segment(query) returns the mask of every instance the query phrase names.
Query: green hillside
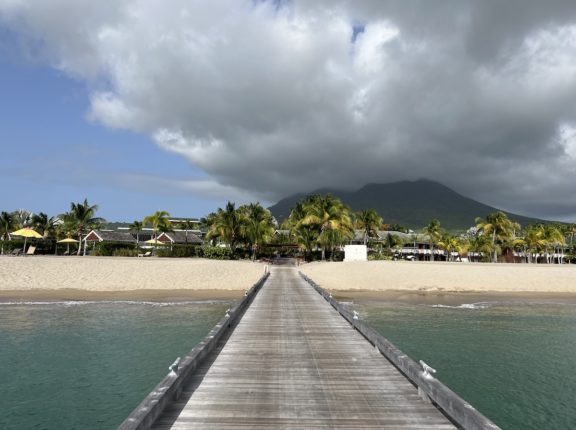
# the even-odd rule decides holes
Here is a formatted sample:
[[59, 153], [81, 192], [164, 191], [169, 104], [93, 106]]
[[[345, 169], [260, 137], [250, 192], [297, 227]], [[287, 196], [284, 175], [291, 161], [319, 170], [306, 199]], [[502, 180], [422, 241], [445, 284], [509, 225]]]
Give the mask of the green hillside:
[[[449, 188], [439, 183], [427, 180], [416, 181], [406, 181], [384, 184], [369, 184], [356, 191], [351, 192], [327, 189], [318, 190], [309, 194], [331, 194], [339, 198], [355, 211], [365, 209], [375, 209], [383, 217], [385, 222], [391, 224], [399, 224], [415, 230], [420, 229], [435, 218], [439, 219], [443, 227], [452, 231], [465, 230], [474, 225], [475, 218], [500, 210], [463, 196]], [[303, 199], [307, 194], [298, 194], [281, 200], [269, 208], [279, 222], [286, 218], [298, 200]], [[523, 225], [546, 221], [505, 212], [511, 219]]]

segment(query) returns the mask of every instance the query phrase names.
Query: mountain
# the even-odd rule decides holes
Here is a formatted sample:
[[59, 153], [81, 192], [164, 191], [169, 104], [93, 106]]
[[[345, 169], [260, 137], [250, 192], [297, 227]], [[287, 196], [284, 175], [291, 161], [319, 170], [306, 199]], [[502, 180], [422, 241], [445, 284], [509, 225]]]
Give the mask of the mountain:
[[[281, 200], [269, 208], [279, 222], [285, 219], [297, 202], [308, 195], [317, 194], [330, 194], [339, 198], [353, 210], [374, 209], [384, 218], [384, 222], [390, 224], [399, 224], [415, 230], [422, 228], [435, 218], [439, 219], [443, 227], [451, 231], [460, 230], [465, 230], [474, 225], [476, 217], [484, 217], [489, 214], [500, 210], [466, 197], [439, 183], [428, 180], [422, 179], [415, 181], [406, 181], [383, 184], [369, 184], [356, 191], [345, 191], [329, 189], [323, 189], [308, 193], [300, 193]], [[524, 226], [530, 224], [544, 221], [503, 211], [513, 220]]]

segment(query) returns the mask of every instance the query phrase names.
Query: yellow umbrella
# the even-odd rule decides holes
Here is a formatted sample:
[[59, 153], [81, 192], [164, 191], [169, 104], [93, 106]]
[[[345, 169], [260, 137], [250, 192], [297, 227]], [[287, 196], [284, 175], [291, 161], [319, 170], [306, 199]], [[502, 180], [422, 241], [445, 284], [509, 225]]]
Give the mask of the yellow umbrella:
[[167, 243], [160, 241], [156, 239], [152, 239], [145, 241], [145, 243], [155, 245], [167, 245]]
[[67, 252], [69, 255], [69, 247], [70, 243], [78, 243], [79, 241], [75, 239], [71, 238], [66, 238], [59, 241], [57, 242], [60, 243], [66, 243], [67, 245]]
[[42, 238], [42, 235], [41, 235], [37, 232], [31, 228], [27, 227], [26, 227], [11, 233], [11, 235], [24, 237], [25, 239], [24, 244], [24, 248], [23, 252], [26, 253], [26, 246], [27, 238]]

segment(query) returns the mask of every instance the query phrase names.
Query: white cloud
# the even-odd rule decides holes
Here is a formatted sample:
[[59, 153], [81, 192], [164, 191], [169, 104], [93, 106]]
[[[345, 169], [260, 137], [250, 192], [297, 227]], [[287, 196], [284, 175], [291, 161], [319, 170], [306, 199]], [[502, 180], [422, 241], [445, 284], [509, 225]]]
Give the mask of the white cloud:
[[[84, 0], [53, 0], [49, 2], [0, 0], [0, 21], [27, 40], [43, 60], [89, 86], [90, 118], [108, 127], [127, 129], [149, 135], [161, 148], [181, 155], [209, 175], [210, 190], [218, 182], [219, 192], [242, 191], [272, 200], [290, 193], [328, 186], [353, 188], [367, 183], [429, 177], [497, 205], [534, 214], [565, 217], [576, 214], [572, 205], [576, 192], [569, 186], [576, 178], [573, 143], [558, 139], [560, 129], [576, 122], [576, 13], [567, 1], [555, 0], [546, 3], [511, 0], [502, 8], [480, 0], [405, 3], [362, 0], [273, 2], [244, 0], [175, 0], [167, 3], [132, 0], [101, 3]], [[364, 29], [353, 38], [353, 29], [361, 25]], [[521, 6], [524, 14], [513, 13]]]

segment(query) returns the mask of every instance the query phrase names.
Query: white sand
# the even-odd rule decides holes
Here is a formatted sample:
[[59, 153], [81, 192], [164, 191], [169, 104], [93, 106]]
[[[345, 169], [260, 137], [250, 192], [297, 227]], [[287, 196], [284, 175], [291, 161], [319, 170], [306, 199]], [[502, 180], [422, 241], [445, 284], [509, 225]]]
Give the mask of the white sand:
[[76, 289], [94, 291], [122, 291], [147, 289], [160, 290], [243, 290], [250, 288], [263, 274], [265, 265], [246, 261], [224, 261], [196, 259], [142, 258], [57, 256], [32, 256], [20, 257], [2, 256], [0, 260], [0, 290], [33, 290]]
[[466, 263], [387, 261], [372, 261], [370, 262], [324, 263], [313, 263], [301, 266], [300, 270], [324, 288], [338, 290], [368, 290], [377, 291], [396, 290], [430, 292], [514, 292], [576, 293], [576, 265], [493, 264]]

